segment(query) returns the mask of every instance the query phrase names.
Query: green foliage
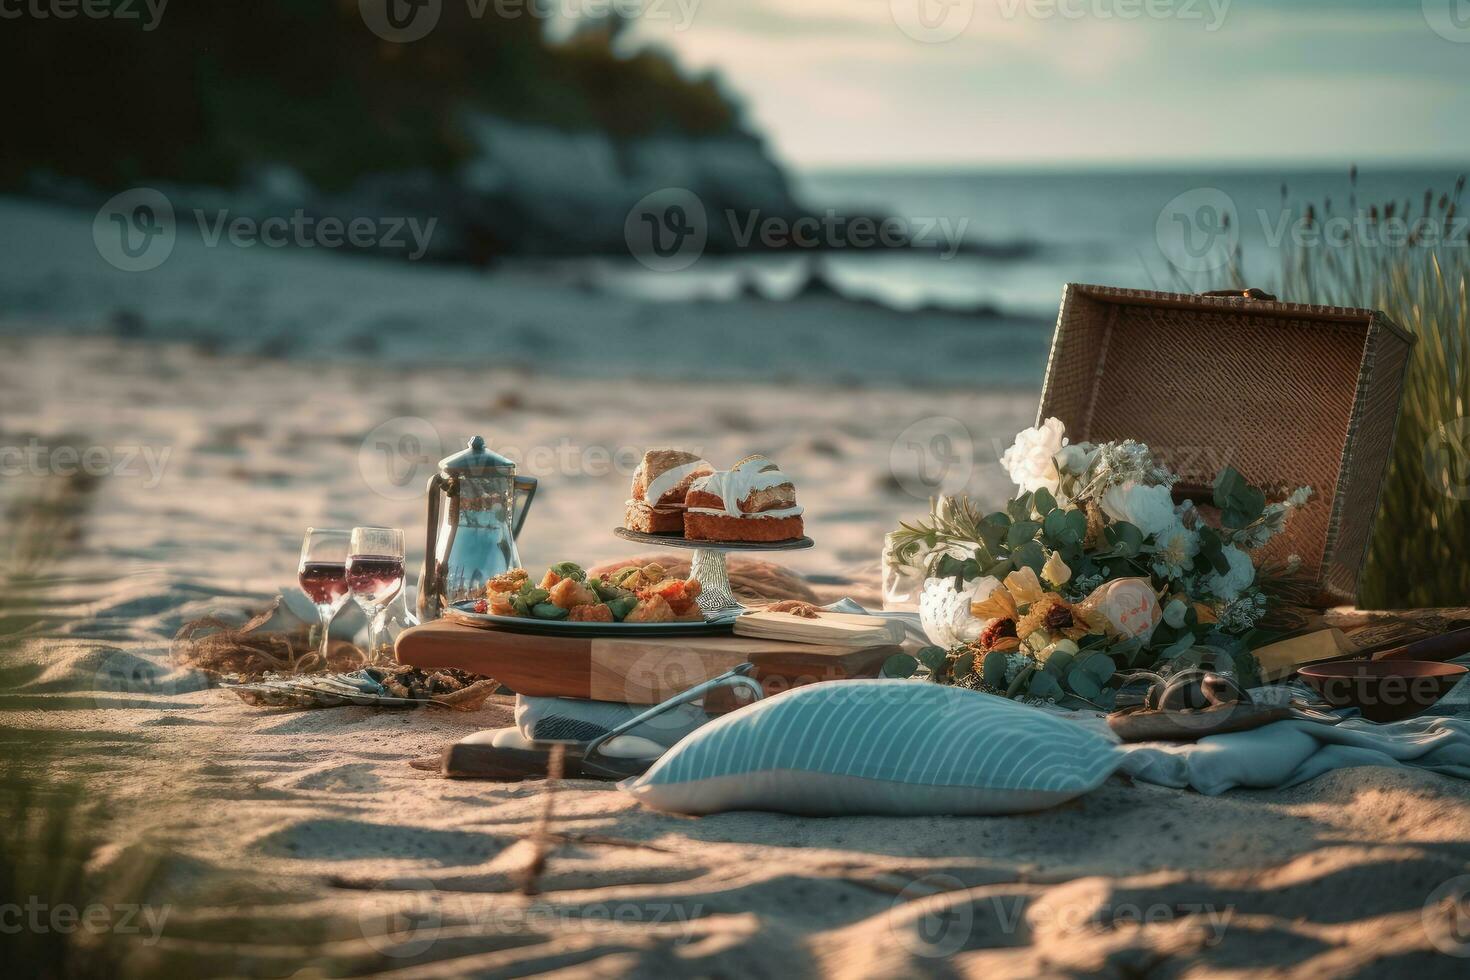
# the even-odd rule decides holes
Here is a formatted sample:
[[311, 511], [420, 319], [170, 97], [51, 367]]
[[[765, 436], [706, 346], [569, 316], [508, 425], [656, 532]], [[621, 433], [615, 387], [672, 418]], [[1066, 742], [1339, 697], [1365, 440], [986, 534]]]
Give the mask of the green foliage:
[[[410, 44], [385, 43], [366, 28], [356, 2], [256, 0], [248, 3], [171, 4], [155, 30], [141, 30], [137, 20], [87, 17], [26, 18], [25, 42], [8, 45], [0, 67], [10, 130], [26, 137], [10, 141], [0, 163], [0, 187], [19, 188], [37, 170], [115, 188], [155, 180], [232, 186], [264, 163], [291, 165], [323, 190], [343, 190], [365, 174], [414, 172], [451, 173], [471, 156], [463, 118], [468, 109], [553, 128], [602, 131], [616, 141], [665, 133], [705, 137], [740, 131], [738, 111], [713, 75], [687, 76], [667, 52], [630, 49], [621, 18], [586, 19], [586, 26], [559, 44], [548, 38], [543, 17], [474, 16], [474, 4], [442, 3], [436, 29]], [[64, 63], [67, 83], [37, 89], [38, 80], [51, 78]], [[123, 87], [127, 97], [98, 97]]]

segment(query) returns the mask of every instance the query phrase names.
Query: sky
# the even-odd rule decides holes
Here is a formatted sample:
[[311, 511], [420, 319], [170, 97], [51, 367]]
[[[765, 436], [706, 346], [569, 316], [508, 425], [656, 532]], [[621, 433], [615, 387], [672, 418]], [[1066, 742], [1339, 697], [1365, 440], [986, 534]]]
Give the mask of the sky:
[[799, 167], [925, 167], [1112, 164], [1125, 165], [1385, 162], [1389, 161], [1462, 162], [1470, 160], [1470, 0], [795, 0], [628, 0], [643, 5], [629, 38], [671, 48], [691, 70], [715, 69], [780, 160]]

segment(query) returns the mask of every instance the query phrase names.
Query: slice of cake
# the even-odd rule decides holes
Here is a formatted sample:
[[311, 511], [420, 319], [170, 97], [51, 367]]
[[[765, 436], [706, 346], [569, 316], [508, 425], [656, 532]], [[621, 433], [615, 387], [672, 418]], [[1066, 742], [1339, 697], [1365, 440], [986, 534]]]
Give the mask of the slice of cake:
[[683, 533], [685, 521], [685, 500], [689, 487], [698, 479], [715, 471], [710, 463], [694, 454], [675, 449], [657, 449], [647, 451], [634, 474], [630, 499], [626, 502], [625, 525], [628, 529], [648, 533]]
[[774, 461], [759, 455], [747, 457], [727, 471], [718, 471], [694, 481], [686, 497], [685, 536], [690, 539], [728, 541], [773, 542], [800, 537], [804, 534], [802, 509], [796, 502], [794, 485]]

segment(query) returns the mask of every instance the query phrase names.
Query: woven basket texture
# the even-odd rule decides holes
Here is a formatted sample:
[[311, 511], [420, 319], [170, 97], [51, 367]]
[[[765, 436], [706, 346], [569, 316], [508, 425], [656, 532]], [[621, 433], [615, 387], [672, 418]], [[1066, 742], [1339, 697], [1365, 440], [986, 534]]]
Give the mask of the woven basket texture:
[[1231, 464], [1275, 501], [1302, 484], [1314, 488], [1312, 500], [1291, 518], [1287, 530], [1258, 553], [1266, 562], [1297, 555], [1321, 605], [1354, 601], [1390, 454], [1411, 337], [1376, 311], [1296, 305], [1257, 299], [1209, 297], [1073, 284], [1065, 288], [1038, 419], [1056, 416], [1066, 424], [1070, 440], [1095, 442], [1131, 438], [1147, 443], [1182, 478], [1175, 495], [1208, 505], [1214, 477], [1223, 466]]

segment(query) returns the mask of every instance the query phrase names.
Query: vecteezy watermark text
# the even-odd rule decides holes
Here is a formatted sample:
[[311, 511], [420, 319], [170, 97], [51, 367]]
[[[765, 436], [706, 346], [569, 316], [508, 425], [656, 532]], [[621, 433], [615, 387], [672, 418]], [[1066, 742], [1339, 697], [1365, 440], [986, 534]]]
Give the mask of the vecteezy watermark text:
[[[838, 249], [905, 248], [934, 250], [942, 261], [952, 259], [963, 246], [969, 218], [844, 215], [830, 208], [820, 215], [785, 216], [767, 214], [756, 208], [743, 212], [726, 208], [721, 214], [728, 232], [728, 239], [738, 249]], [[680, 271], [702, 257], [711, 235], [711, 219], [700, 197], [686, 188], [671, 187], [658, 190], [642, 197], [625, 216], [624, 237], [630, 254], [646, 267], [659, 272]]]
[[[212, 248], [225, 244], [241, 249], [259, 245], [269, 248], [347, 248], [401, 253], [412, 262], [426, 254], [439, 219], [435, 217], [392, 216], [316, 217], [299, 208], [285, 214], [260, 217], [233, 214], [227, 209], [206, 210], [201, 208], [190, 211], [204, 246]], [[93, 239], [99, 255], [115, 268], [131, 272], [152, 270], [166, 261], [176, 244], [179, 220], [170, 198], [154, 188], [140, 187], [121, 192], [104, 203], [93, 220]]]
[[79, 17], [96, 20], [140, 21], [143, 32], [151, 32], [158, 26], [169, 0], [0, 0], [0, 19], [69, 20]]
[[156, 447], [148, 445], [110, 446], [95, 445], [83, 447], [68, 444], [49, 446], [32, 437], [25, 445], [0, 445], [0, 478], [60, 476], [67, 477], [82, 475], [97, 477], [108, 476], [128, 478], [143, 477], [142, 487], [154, 490], [161, 482], [173, 447]]
[[1311, 205], [1301, 208], [1238, 210], [1233, 199], [1219, 188], [1205, 187], [1188, 190], [1167, 201], [1156, 218], [1156, 243], [1169, 262], [1182, 271], [1199, 273], [1222, 269], [1236, 256], [1243, 225], [1249, 225], [1269, 249], [1289, 247], [1297, 249], [1463, 248], [1470, 244], [1470, 214], [1456, 213], [1445, 197], [1436, 212], [1427, 201], [1423, 212], [1415, 216], [1395, 211], [1391, 205], [1381, 211], [1375, 206], [1340, 214], [1321, 214]]
[[[623, 20], [672, 21], [674, 31], [685, 31], [692, 23], [701, 0], [462, 0], [469, 16], [476, 21], [489, 17], [504, 20], [516, 20], [525, 17], [566, 22], [589, 21], [615, 16]], [[370, 31], [384, 41], [404, 44], [423, 39], [436, 28], [442, 16], [446, 0], [359, 0], [359, 14]]]
[[1201, 21], [1206, 32], [1216, 32], [1222, 25], [1233, 0], [997, 0], [1001, 16], [1008, 20], [1024, 17], [1040, 20], [1054, 19], [1075, 20], [1085, 19], [1131, 21], [1143, 19], [1160, 20]]
[[32, 894], [25, 901], [0, 904], [0, 934], [15, 935], [25, 932], [36, 934], [85, 932], [91, 934], [144, 935], [142, 942], [150, 947], [159, 941], [172, 907], [130, 903], [112, 904], [94, 903], [79, 907], [68, 903], [49, 903]]

